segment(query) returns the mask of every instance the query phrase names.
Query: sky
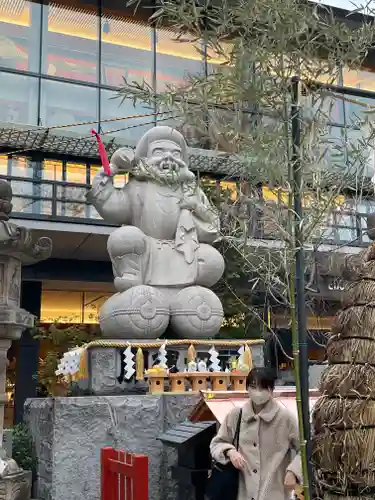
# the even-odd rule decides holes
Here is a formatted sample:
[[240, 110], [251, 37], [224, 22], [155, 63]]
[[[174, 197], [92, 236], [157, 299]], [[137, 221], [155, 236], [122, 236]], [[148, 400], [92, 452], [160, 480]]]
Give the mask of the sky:
[[[335, 7], [339, 7], [343, 9], [352, 10], [357, 7], [363, 5], [367, 5], [368, 1], [369, 0], [315, 0], [310, 0], [317, 3], [321, 3]], [[375, 9], [375, 0], [372, 0], [374, 1], [370, 2], [371, 7]]]

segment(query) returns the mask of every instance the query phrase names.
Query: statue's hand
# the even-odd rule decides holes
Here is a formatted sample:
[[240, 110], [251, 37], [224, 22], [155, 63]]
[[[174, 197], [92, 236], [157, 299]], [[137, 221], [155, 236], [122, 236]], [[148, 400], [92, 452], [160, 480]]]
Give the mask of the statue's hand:
[[133, 149], [123, 147], [119, 149], [113, 154], [111, 158], [110, 165], [111, 175], [114, 176], [118, 174], [131, 172], [133, 170], [134, 166], [135, 157]]
[[181, 209], [186, 209], [192, 211], [196, 210], [198, 203], [195, 197], [185, 197], [187, 198], [182, 198], [179, 203]]

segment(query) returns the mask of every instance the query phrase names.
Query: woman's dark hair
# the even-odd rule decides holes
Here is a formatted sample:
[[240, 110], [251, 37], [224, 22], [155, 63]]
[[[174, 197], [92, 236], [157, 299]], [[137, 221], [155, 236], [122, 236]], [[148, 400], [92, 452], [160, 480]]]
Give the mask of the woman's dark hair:
[[258, 367], [260, 368], [253, 368], [247, 376], [246, 381], [246, 388], [252, 387], [256, 387], [268, 390], [273, 391], [275, 387], [276, 377], [275, 373], [272, 369], [268, 368]]

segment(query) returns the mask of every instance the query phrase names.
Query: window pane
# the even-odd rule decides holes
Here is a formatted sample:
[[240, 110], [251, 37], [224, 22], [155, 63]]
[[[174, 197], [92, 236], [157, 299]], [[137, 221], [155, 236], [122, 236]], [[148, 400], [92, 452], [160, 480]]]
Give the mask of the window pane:
[[43, 46], [43, 72], [51, 75], [90, 82], [97, 82], [98, 39], [99, 21], [96, 10], [86, 7], [62, 6], [55, 3], [45, 7], [45, 15], [48, 19], [48, 30], [45, 36]]
[[13, 157], [11, 160], [11, 175], [15, 177], [33, 178], [34, 174], [35, 163], [36, 163], [25, 157]]
[[12, 180], [11, 182], [12, 190], [14, 195], [33, 195], [33, 182], [31, 179], [27, 181], [20, 181]]
[[106, 225], [106, 224], [103, 220], [103, 219], [92, 205], [90, 205], [86, 208], [87, 212], [87, 218], [92, 219], [98, 220], [98, 224], [102, 224]]
[[53, 160], [45, 160], [43, 163], [43, 169], [41, 172], [41, 178], [46, 180], [57, 181], [61, 181], [62, 179], [62, 167], [63, 165], [61, 161]]
[[329, 124], [337, 124], [344, 125], [344, 102], [341, 96], [333, 94], [327, 94], [319, 92], [312, 92], [302, 97], [303, 112], [306, 119], [311, 119], [315, 121], [318, 121]]
[[90, 184], [92, 184], [94, 178], [97, 173], [98, 173], [101, 168], [101, 166], [95, 165], [90, 165]]
[[113, 91], [101, 90], [101, 120], [112, 119], [122, 117], [128, 117], [140, 115], [152, 115], [150, 116], [143, 116], [139, 118], [129, 118], [124, 120], [120, 120], [101, 123], [102, 130], [110, 136], [121, 137], [132, 146], [146, 131], [154, 126], [154, 121], [153, 110], [138, 104], [134, 106], [131, 100], [125, 100], [122, 104], [120, 99], [113, 99], [117, 94]]
[[144, 23], [122, 18], [109, 12], [104, 9], [102, 20], [102, 44], [101, 48], [102, 70], [102, 83], [107, 85], [116, 86], [121, 86], [124, 82], [124, 77], [130, 82], [136, 81], [140, 83], [144, 80], [152, 87], [153, 77], [152, 72], [153, 64], [152, 41], [152, 30], [151, 26]]
[[[350, 71], [347, 69], [343, 69], [343, 82], [344, 86], [373, 91], [375, 91], [375, 73], [371, 70], [366, 68], [361, 71]], [[368, 109], [366, 105], [375, 106], [375, 100], [367, 98], [349, 96], [350, 101], [356, 101], [359, 103], [351, 102], [347, 102], [345, 103], [347, 122], [350, 125], [358, 123], [358, 121], [363, 120], [367, 115], [363, 113]], [[363, 105], [359, 104], [363, 102]]]
[[[41, 117], [43, 126], [66, 125], [84, 122], [94, 121], [98, 119], [98, 113], [97, 109], [98, 105], [98, 93], [97, 89], [73, 84], [42, 80], [41, 96], [42, 100], [41, 105]], [[64, 129], [80, 134], [85, 133], [89, 134], [94, 125], [84, 125]]]
[[330, 126], [332, 127], [327, 127], [325, 131], [321, 133], [320, 138], [316, 146], [316, 155], [321, 159], [322, 165], [324, 161], [328, 168], [340, 168], [345, 166], [347, 150], [346, 135], [346, 130], [344, 127], [340, 127]]
[[65, 291], [43, 290], [41, 300], [41, 322], [48, 323], [58, 322], [61, 323], [82, 323], [83, 317], [83, 308], [82, 306], [83, 292], [69, 291]]
[[365, 123], [361, 123], [361, 126], [357, 128], [347, 127], [347, 145], [346, 143], [347, 154], [350, 160], [351, 170], [356, 173], [357, 178], [359, 179], [365, 176], [372, 178], [374, 174], [375, 160], [375, 151], [373, 146], [372, 127]]
[[[372, 115], [368, 115], [369, 108], [374, 113], [375, 100], [370, 98], [348, 96], [348, 101], [345, 102], [346, 118], [347, 125], [350, 126], [360, 127], [364, 124], [362, 122], [367, 120], [368, 118], [372, 119]], [[372, 105], [372, 109], [368, 107]]]
[[5, 155], [0, 155], [0, 175], [7, 175], [8, 173], [8, 157]]
[[40, 4], [23, 0], [19, 0], [15, 2], [11, 0], [3, 0], [0, 4], [0, 65], [8, 68], [12, 68], [20, 70], [39, 72], [39, 48], [40, 26], [40, 18], [41, 8]]
[[99, 315], [99, 311], [101, 307], [104, 303], [110, 296], [110, 294], [103, 293], [97, 292], [84, 292], [84, 315], [83, 322], [87, 324], [88, 323], [92, 323], [96, 324], [99, 323], [98, 317]]
[[67, 163], [66, 166], [66, 181], [69, 182], [82, 184], [86, 184], [86, 164]]
[[87, 188], [82, 187], [78, 186], [69, 186], [59, 185], [57, 188], [57, 199], [59, 200], [57, 203], [57, 215], [73, 217], [86, 217], [86, 210], [88, 206], [86, 203]]
[[75, 202], [66, 202], [68, 201], [60, 202], [58, 201], [56, 204], [56, 214], [58, 217], [63, 216], [73, 218], [91, 218], [88, 214], [87, 206], [83, 203]]
[[37, 125], [37, 119], [38, 85], [38, 79], [22, 75], [2, 73], [0, 71], [0, 122], [29, 125]]
[[[174, 32], [164, 29], [157, 29], [156, 66], [157, 70], [156, 75], [156, 83], [157, 91], [163, 91], [166, 85], [183, 85], [186, 81], [187, 75], [201, 73], [204, 71], [203, 58], [201, 53], [195, 47], [195, 43], [176, 42], [176, 36]], [[189, 40], [188, 35], [184, 35], [182, 40]]]
[[44, 200], [37, 200], [15, 196], [14, 195], [12, 200], [13, 208], [13, 213], [22, 213], [38, 215], [38, 214], [47, 215], [52, 215], [52, 202]]
[[351, 71], [344, 68], [343, 71], [343, 85], [349, 87], [360, 89], [370, 90], [371, 91], [375, 91], [375, 74], [373, 70], [367, 68], [360, 71]]
[[[121, 188], [128, 182], [129, 176], [128, 174], [119, 174], [121, 175], [116, 175], [113, 180], [114, 186], [118, 188]], [[94, 165], [90, 165], [90, 184], [92, 184], [94, 178], [101, 168], [100, 166]]]

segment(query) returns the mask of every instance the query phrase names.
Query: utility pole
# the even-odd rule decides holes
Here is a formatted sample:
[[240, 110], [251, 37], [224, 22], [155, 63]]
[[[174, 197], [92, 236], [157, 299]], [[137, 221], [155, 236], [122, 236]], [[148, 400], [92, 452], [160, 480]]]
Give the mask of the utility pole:
[[306, 307], [305, 284], [305, 269], [304, 246], [303, 221], [302, 192], [303, 194], [303, 165], [301, 161], [301, 147], [302, 143], [301, 136], [301, 121], [302, 119], [300, 107], [300, 78], [296, 76], [291, 79], [291, 119], [292, 141], [292, 188], [294, 215], [294, 232], [295, 254], [294, 258], [295, 272], [295, 296], [298, 346], [296, 346], [299, 352], [299, 383], [302, 411], [303, 429], [303, 433], [306, 444], [306, 448], [308, 477], [304, 480], [308, 482], [309, 490], [311, 496], [312, 490], [311, 447], [310, 412], [309, 399], [308, 354], [307, 322]]

